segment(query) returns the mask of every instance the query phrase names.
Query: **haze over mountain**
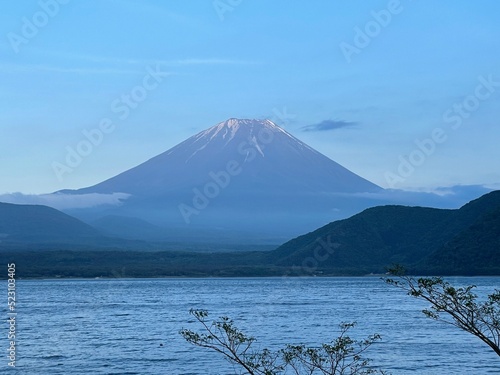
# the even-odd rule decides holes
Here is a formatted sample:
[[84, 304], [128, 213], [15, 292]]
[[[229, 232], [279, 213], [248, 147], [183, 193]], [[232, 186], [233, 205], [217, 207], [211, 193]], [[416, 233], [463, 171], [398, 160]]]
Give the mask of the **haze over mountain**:
[[216, 238], [222, 241], [225, 235], [238, 240], [245, 238], [272, 238], [279, 241], [315, 228], [334, 219], [358, 212], [374, 203], [366, 194], [381, 193], [383, 189], [352, 172], [308, 146], [269, 120], [243, 120], [234, 118], [220, 123], [189, 138], [180, 144], [134, 168], [93, 186], [77, 190], [65, 190], [58, 193], [75, 194], [105, 194], [122, 193], [131, 195], [118, 207], [103, 207], [66, 211], [88, 221], [94, 221], [106, 216], [110, 220], [120, 217], [137, 218], [165, 228], [164, 235], [168, 237], [199, 239]]
[[[250, 245], [245, 248], [240, 246], [202, 246], [195, 248], [173, 243], [152, 243], [100, 236], [98, 232], [75, 219], [48, 207], [0, 204], [0, 258], [5, 264], [14, 261], [23, 265], [23, 277], [53, 277], [57, 275], [70, 277], [131, 276], [141, 277], [164, 276], [232, 276], [297, 275], [365, 275], [371, 273], [384, 273], [387, 267], [395, 263], [402, 264], [413, 274], [471, 275], [498, 275], [500, 271], [500, 191], [494, 191], [455, 210], [390, 205], [370, 208], [347, 219], [336, 221], [305, 235], [300, 236], [274, 249]], [[127, 229], [137, 226], [145, 231], [155, 229], [137, 220], [128, 219], [121, 223]], [[104, 224], [108, 226], [108, 232], [115, 231], [103, 218]]]
[[29, 205], [19, 205], [4, 203], [0, 203], [0, 241], [3, 245], [17, 243], [34, 243], [38, 244], [47, 243], [69, 243], [73, 244], [82, 243], [91, 243], [95, 244], [104, 239], [99, 231], [75, 218], [47, 206]]
[[459, 209], [449, 210], [421, 207], [395, 206], [381, 206], [370, 208], [350, 218], [333, 222], [310, 233], [298, 237], [284, 244], [269, 254], [269, 260], [278, 266], [305, 268], [313, 272], [324, 270], [360, 274], [384, 272], [386, 267], [396, 263], [406, 265], [416, 273], [453, 274], [498, 274], [500, 267], [500, 191], [494, 191], [468, 203]]

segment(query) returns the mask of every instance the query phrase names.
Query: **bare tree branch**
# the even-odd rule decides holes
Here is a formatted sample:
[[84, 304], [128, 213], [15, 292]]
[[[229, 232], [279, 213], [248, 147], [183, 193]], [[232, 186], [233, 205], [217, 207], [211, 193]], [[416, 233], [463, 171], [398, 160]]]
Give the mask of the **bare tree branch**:
[[221, 354], [231, 363], [241, 367], [250, 375], [281, 375], [290, 370], [296, 375], [313, 375], [317, 374], [332, 375], [353, 375], [384, 374], [384, 372], [371, 367], [369, 359], [363, 358], [363, 353], [373, 344], [382, 338], [377, 334], [360, 341], [348, 337], [348, 331], [355, 326], [355, 323], [341, 323], [340, 328], [340, 335], [330, 343], [323, 344], [319, 347], [308, 347], [304, 345], [288, 345], [283, 349], [273, 352], [267, 349], [257, 352], [251, 351], [251, 346], [256, 340], [252, 337], [248, 337], [236, 328], [232, 320], [226, 317], [222, 317], [210, 324], [207, 323], [208, 312], [204, 310], [191, 310], [190, 312], [203, 326], [205, 333], [197, 333], [183, 328], [179, 333], [190, 343], [197, 346], [211, 349]]
[[496, 291], [488, 297], [486, 302], [481, 303], [477, 301], [478, 296], [473, 291], [476, 287], [475, 285], [459, 288], [454, 287], [440, 277], [422, 278], [418, 279], [405, 275], [403, 267], [397, 266], [388, 271], [398, 279], [388, 278], [384, 279], [386, 283], [404, 290], [411, 296], [422, 299], [430, 303], [430, 309], [424, 309], [423, 313], [428, 317], [457, 327], [477, 337], [490, 347], [500, 357], [500, 292]]

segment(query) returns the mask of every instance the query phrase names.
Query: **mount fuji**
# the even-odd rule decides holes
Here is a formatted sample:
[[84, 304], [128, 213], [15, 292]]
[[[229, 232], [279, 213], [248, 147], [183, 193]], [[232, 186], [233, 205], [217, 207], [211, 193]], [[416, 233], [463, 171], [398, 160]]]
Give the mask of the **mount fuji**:
[[[366, 196], [383, 191], [380, 187], [355, 174], [312, 148], [269, 120], [236, 119], [232, 118], [200, 132], [167, 151], [135, 167], [96, 185], [78, 190], [65, 190], [57, 193], [74, 194], [98, 193], [103, 194], [124, 193], [130, 196], [117, 207], [104, 206], [65, 211], [89, 222], [101, 222], [108, 220], [133, 220], [136, 226], [139, 220], [145, 225], [164, 228], [159, 236], [170, 240], [229, 240], [234, 239], [279, 241], [315, 228], [336, 219], [344, 218], [373, 204]], [[125, 225], [128, 235], [134, 237], [132, 226]]]

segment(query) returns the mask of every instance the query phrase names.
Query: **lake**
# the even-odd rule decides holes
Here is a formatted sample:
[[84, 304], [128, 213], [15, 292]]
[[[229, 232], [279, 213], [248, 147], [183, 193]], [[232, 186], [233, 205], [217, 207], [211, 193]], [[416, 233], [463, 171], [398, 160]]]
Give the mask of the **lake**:
[[[199, 326], [188, 313], [191, 308], [207, 308], [213, 319], [224, 314], [234, 319], [237, 327], [257, 338], [256, 347], [280, 348], [289, 343], [317, 345], [337, 337], [339, 323], [356, 321], [358, 325], [351, 331], [351, 337], [362, 338], [375, 333], [381, 334], [383, 339], [365, 352], [373, 364], [394, 374], [500, 374], [500, 358], [478, 339], [453, 327], [426, 318], [420, 311], [427, 305], [386, 284], [377, 277], [315, 278], [299, 278], [108, 279], [88, 280], [17, 280], [17, 367], [7, 373], [18, 374], [225, 374], [239, 373], [217, 353], [187, 344], [177, 332], [183, 328], [199, 330]], [[476, 284], [480, 293], [492, 293], [499, 285], [500, 278], [487, 277], [466, 278], [448, 278], [456, 285]], [[0, 343], [7, 350], [7, 329], [4, 325]], [[0, 373], [7, 372], [7, 358], [3, 355]], [[7, 319], [7, 303], [2, 303], [2, 315]], [[2, 288], [7, 291], [7, 282], [2, 280]]]

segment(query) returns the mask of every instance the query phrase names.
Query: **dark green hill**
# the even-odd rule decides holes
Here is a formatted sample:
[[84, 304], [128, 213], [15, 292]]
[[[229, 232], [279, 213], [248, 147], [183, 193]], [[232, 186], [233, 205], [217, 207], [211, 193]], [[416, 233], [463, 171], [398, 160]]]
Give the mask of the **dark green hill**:
[[466, 229], [444, 244], [437, 250], [417, 264], [417, 270], [421, 270], [421, 273], [446, 274], [455, 274], [470, 275], [483, 274], [500, 275], [500, 209], [497, 209], [482, 216]]
[[[466, 268], [469, 263], [467, 259], [474, 258], [479, 268], [494, 267], [485, 261], [490, 258], [500, 267], [499, 259], [493, 254], [486, 256], [486, 252], [499, 251], [493, 245], [498, 242], [499, 224], [496, 220], [500, 207], [500, 191], [495, 191], [469, 203], [458, 210], [448, 210], [417, 207], [393, 206], [385, 206], [370, 208], [348, 219], [331, 223], [315, 231], [291, 240], [269, 254], [269, 261], [278, 266], [283, 266], [305, 268], [315, 272], [356, 273], [363, 274], [384, 272], [386, 266], [396, 263], [403, 264], [411, 268], [419, 264], [418, 270], [435, 270], [444, 268], [451, 256], [457, 258], [455, 265]], [[454, 266], [450, 265], [447, 269], [452, 270]]]
[[0, 236], [1, 244], [20, 243], [35, 243], [66, 242], [75, 243], [101, 239], [101, 234], [97, 230], [75, 218], [65, 214], [55, 209], [46, 206], [36, 205], [20, 205], [4, 203], [0, 203]]

